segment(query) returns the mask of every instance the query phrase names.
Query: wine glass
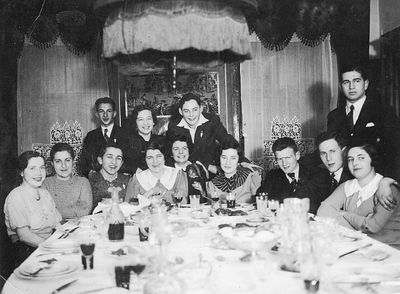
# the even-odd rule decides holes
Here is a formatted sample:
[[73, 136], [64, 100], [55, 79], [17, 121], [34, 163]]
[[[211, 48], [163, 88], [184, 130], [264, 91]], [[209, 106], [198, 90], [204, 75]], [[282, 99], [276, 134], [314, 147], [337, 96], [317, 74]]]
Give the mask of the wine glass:
[[95, 240], [91, 238], [89, 239], [82, 239], [79, 244], [80, 244], [80, 248], [82, 253], [81, 257], [84, 270], [88, 269], [93, 269], [93, 261], [94, 257], [93, 256], [95, 248]]
[[177, 204], [178, 208], [180, 208], [180, 203], [182, 202], [183, 198], [183, 192], [181, 191], [176, 191], [174, 194], [174, 200]]
[[279, 201], [271, 199], [272, 200], [268, 200], [268, 207], [271, 211], [273, 215], [273, 218], [275, 218], [277, 209], [279, 208]]

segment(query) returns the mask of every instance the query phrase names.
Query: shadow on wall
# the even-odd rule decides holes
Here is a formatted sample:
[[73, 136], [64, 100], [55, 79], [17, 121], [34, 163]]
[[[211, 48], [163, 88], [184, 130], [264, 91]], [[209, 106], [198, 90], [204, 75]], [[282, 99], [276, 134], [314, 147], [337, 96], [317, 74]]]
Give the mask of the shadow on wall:
[[315, 117], [310, 118], [306, 121], [302, 122], [302, 138], [313, 138], [315, 139], [318, 134], [326, 130], [327, 126], [327, 116], [330, 111], [337, 107], [337, 99], [332, 98], [331, 90], [329, 85], [324, 83], [319, 82], [309, 87], [307, 91], [309, 99], [311, 110], [315, 113]]

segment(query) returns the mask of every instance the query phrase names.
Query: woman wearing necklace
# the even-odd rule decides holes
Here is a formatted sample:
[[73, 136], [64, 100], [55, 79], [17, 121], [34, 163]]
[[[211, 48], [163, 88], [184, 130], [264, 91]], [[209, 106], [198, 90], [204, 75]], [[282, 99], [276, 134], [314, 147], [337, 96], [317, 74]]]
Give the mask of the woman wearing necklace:
[[32, 151], [25, 151], [18, 157], [18, 171], [22, 179], [22, 183], [16, 188], [11, 191], [7, 197], [4, 205], [5, 221], [7, 232], [16, 249], [16, 265], [24, 260], [44, 241], [52, 234], [54, 229], [61, 222], [61, 216], [56, 207], [53, 199], [47, 190], [42, 189], [41, 186], [46, 177], [45, 162], [38, 152]]
[[92, 172], [89, 175], [89, 181], [91, 185], [93, 197], [93, 208], [95, 208], [99, 202], [101, 202], [103, 198], [111, 198], [111, 194], [108, 190], [109, 187], [120, 187], [119, 198], [124, 199], [128, 182], [131, 176], [120, 173], [118, 173], [123, 163], [123, 155], [122, 148], [117, 144], [112, 142], [107, 144], [100, 152], [98, 157], [98, 161], [102, 168], [98, 171]]
[[[165, 136], [157, 135], [152, 133], [153, 129], [157, 122], [157, 117], [150, 107], [143, 105], [138, 105], [133, 111], [130, 125], [126, 131], [128, 139], [128, 145], [126, 148], [126, 156], [125, 168], [133, 174], [139, 169], [139, 172], [148, 168], [145, 160], [145, 155], [146, 149], [150, 142], [155, 142], [162, 145], [165, 145]], [[133, 128], [135, 131], [131, 132]]]
[[50, 152], [50, 158], [56, 175], [46, 178], [42, 187], [50, 192], [56, 204], [56, 206], [64, 219], [84, 216], [89, 214], [92, 209], [92, 191], [88, 180], [84, 177], [73, 175], [73, 162], [75, 155], [73, 148], [68, 143], [57, 143], [52, 148]]
[[187, 178], [183, 175], [181, 170], [171, 167], [165, 165], [165, 147], [151, 141], [146, 150], [146, 155], [145, 159], [148, 169], [137, 173], [133, 176], [129, 182], [126, 194], [125, 201], [129, 202], [132, 198], [136, 198], [141, 195], [147, 198], [156, 197], [160, 197], [172, 203], [173, 199], [172, 194], [179, 192], [184, 196], [183, 203], [186, 203], [187, 191]]
[[222, 149], [220, 157], [220, 166], [222, 170], [222, 173], [216, 175], [207, 185], [208, 192], [211, 196], [215, 193], [220, 195], [229, 193], [231, 192], [235, 194], [236, 203], [250, 203], [254, 201], [251, 195], [255, 195], [257, 190], [261, 184], [261, 177], [258, 172], [242, 166], [238, 164], [240, 156], [239, 145], [237, 142], [232, 140], [233, 141], [228, 141], [222, 144], [221, 149]]

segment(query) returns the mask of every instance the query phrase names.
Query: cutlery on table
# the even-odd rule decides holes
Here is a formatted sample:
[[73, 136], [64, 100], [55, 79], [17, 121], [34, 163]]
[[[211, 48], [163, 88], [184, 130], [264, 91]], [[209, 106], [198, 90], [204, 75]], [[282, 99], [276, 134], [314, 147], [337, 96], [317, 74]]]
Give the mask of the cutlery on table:
[[41, 267], [36, 270], [36, 271], [28, 273], [29, 275], [29, 276], [33, 277], [40, 273], [43, 269], [50, 268], [51, 266], [51, 264], [47, 264], [47, 265]]
[[39, 254], [35, 257], [38, 257], [48, 255], [53, 255], [57, 254], [60, 255], [64, 255], [75, 254], [80, 252], [79, 249], [74, 249], [74, 250], [59, 252], [48, 252]]
[[58, 239], [63, 239], [68, 237], [70, 233], [74, 232], [75, 230], [79, 228], [79, 226], [77, 226], [71, 229], [66, 229], [63, 234], [58, 237]]
[[69, 286], [77, 281], [79, 279], [74, 279], [76, 280], [69, 281], [69, 282], [58, 287], [58, 288], [51, 292], [51, 294], [55, 294]]
[[368, 244], [367, 244], [355, 249], [340, 255], [338, 258], [341, 258], [348, 255], [358, 251], [362, 249], [368, 248], [369, 247], [373, 245], [370, 243]]

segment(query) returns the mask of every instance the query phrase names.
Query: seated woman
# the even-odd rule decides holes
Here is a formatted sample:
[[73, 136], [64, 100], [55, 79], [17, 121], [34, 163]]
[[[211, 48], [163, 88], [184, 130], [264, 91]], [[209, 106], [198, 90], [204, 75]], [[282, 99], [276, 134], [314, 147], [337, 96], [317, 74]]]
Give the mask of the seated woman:
[[44, 180], [42, 188], [43, 188], [49, 191], [55, 202], [58, 210], [64, 219], [88, 215], [92, 209], [92, 193], [89, 181], [84, 177], [77, 176], [73, 175], [73, 162], [75, 155], [73, 148], [69, 144], [63, 143], [57, 143], [52, 148], [50, 152], [50, 158], [55, 171], [55, 175]]
[[[189, 155], [188, 140], [186, 136], [180, 136], [172, 140], [171, 153], [172, 151], [172, 160], [169, 160], [168, 165], [173, 166], [178, 169], [182, 170], [184, 174], [187, 178], [188, 184], [188, 190], [186, 194], [191, 195], [202, 195], [201, 191], [205, 191], [206, 189], [205, 183], [209, 176], [207, 169], [198, 161], [195, 163], [191, 163], [189, 160]], [[201, 203], [208, 201], [203, 196], [200, 200]], [[197, 190], [199, 184], [203, 189]]]
[[161, 145], [155, 142], [151, 142], [146, 149], [146, 156], [145, 160], [148, 167], [149, 168], [134, 175], [129, 182], [126, 194], [125, 201], [129, 202], [133, 198], [137, 198], [139, 194], [147, 198], [154, 197], [161, 197], [169, 202], [173, 203], [173, 194], [179, 192], [184, 196], [183, 203], [186, 203], [187, 193], [187, 181], [181, 170], [171, 167], [165, 165], [165, 148]]
[[232, 140], [233, 141], [228, 141], [221, 145], [222, 151], [220, 155], [220, 165], [222, 172], [214, 177], [208, 184], [207, 190], [210, 195], [214, 193], [220, 194], [231, 192], [235, 194], [236, 203], [250, 203], [254, 201], [251, 195], [255, 195], [257, 190], [261, 184], [261, 176], [258, 172], [242, 166], [238, 164], [240, 156], [239, 145], [237, 142]]
[[150, 107], [144, 105], [140, 105], [134, 108], [128, 129], [124, 131], [127, 133], [128, 141], [128, 146], [126, 146], [125, 155], [125, 166], [132, 174], [136, 172], [137, 169], [143, 170], [148, 169], [145, 160], [145, 155], [146, 149], [150, 142], [156, 142], [162, 145], [165, 145], [165, 137], [160, 135], [153, 134], [152, 131], [157, 122], [157, 117]]
[[[383, 176], [375, 172], [376, 159], [378, 155], [375, 147], [369, 144], [358, 144], [350, 147], [347, 154], [348, 168], [355, 179], [349, 180], [338, 186], [334, 192], [322, 203], [317, 213], [318, 216], [335, 218], [342, 225], [346, 227], [367, 233], [383, 242], [390, 243], [390, 238], [394, 242], [400, 244], [400, 228], [397, 226], [400, 221], [400, 211], [398, 207], [393, 210], [387, 210], [381, 206], [377, 200], [376, 192]], [[396, 188], [391, 186], [392, 194], [398, 200], [400, 200], [400, 193]]]
[[123, 152], [121, 147], [115, 143], [112, 142], [105, 145], [100, 152], [97, 159], [101, 167], [100, 171], [92, 172], [89, 175], [89, 181], [92, 189], [93, 199], [93, 209], [97, 206], [99, 202], [101, 202], [103, 198], [111, 198], [111, 194], [108, 190], [109, 187], [117, 187], [121, 188], [119, 195], [120, 200], [125, 198], [126, 189], [130, 178], [130, 176], [118, 172], [123, 164]]
[[61, 222], [61, 216], [56, 207], [53, 199], [47, 190], [42, 189], [41, 186], [46, 177], [45, 162], [38, 152], [32, 151], [25, 151], [18, 157], [18, 171], [22, 179], [22, 183], [10, 192], [5, 201], [4, 209], [7, 232], [11, 240], [16, 247], [16, 265], [25, 259], [44, 241], [52, 234], [54, 229]]

